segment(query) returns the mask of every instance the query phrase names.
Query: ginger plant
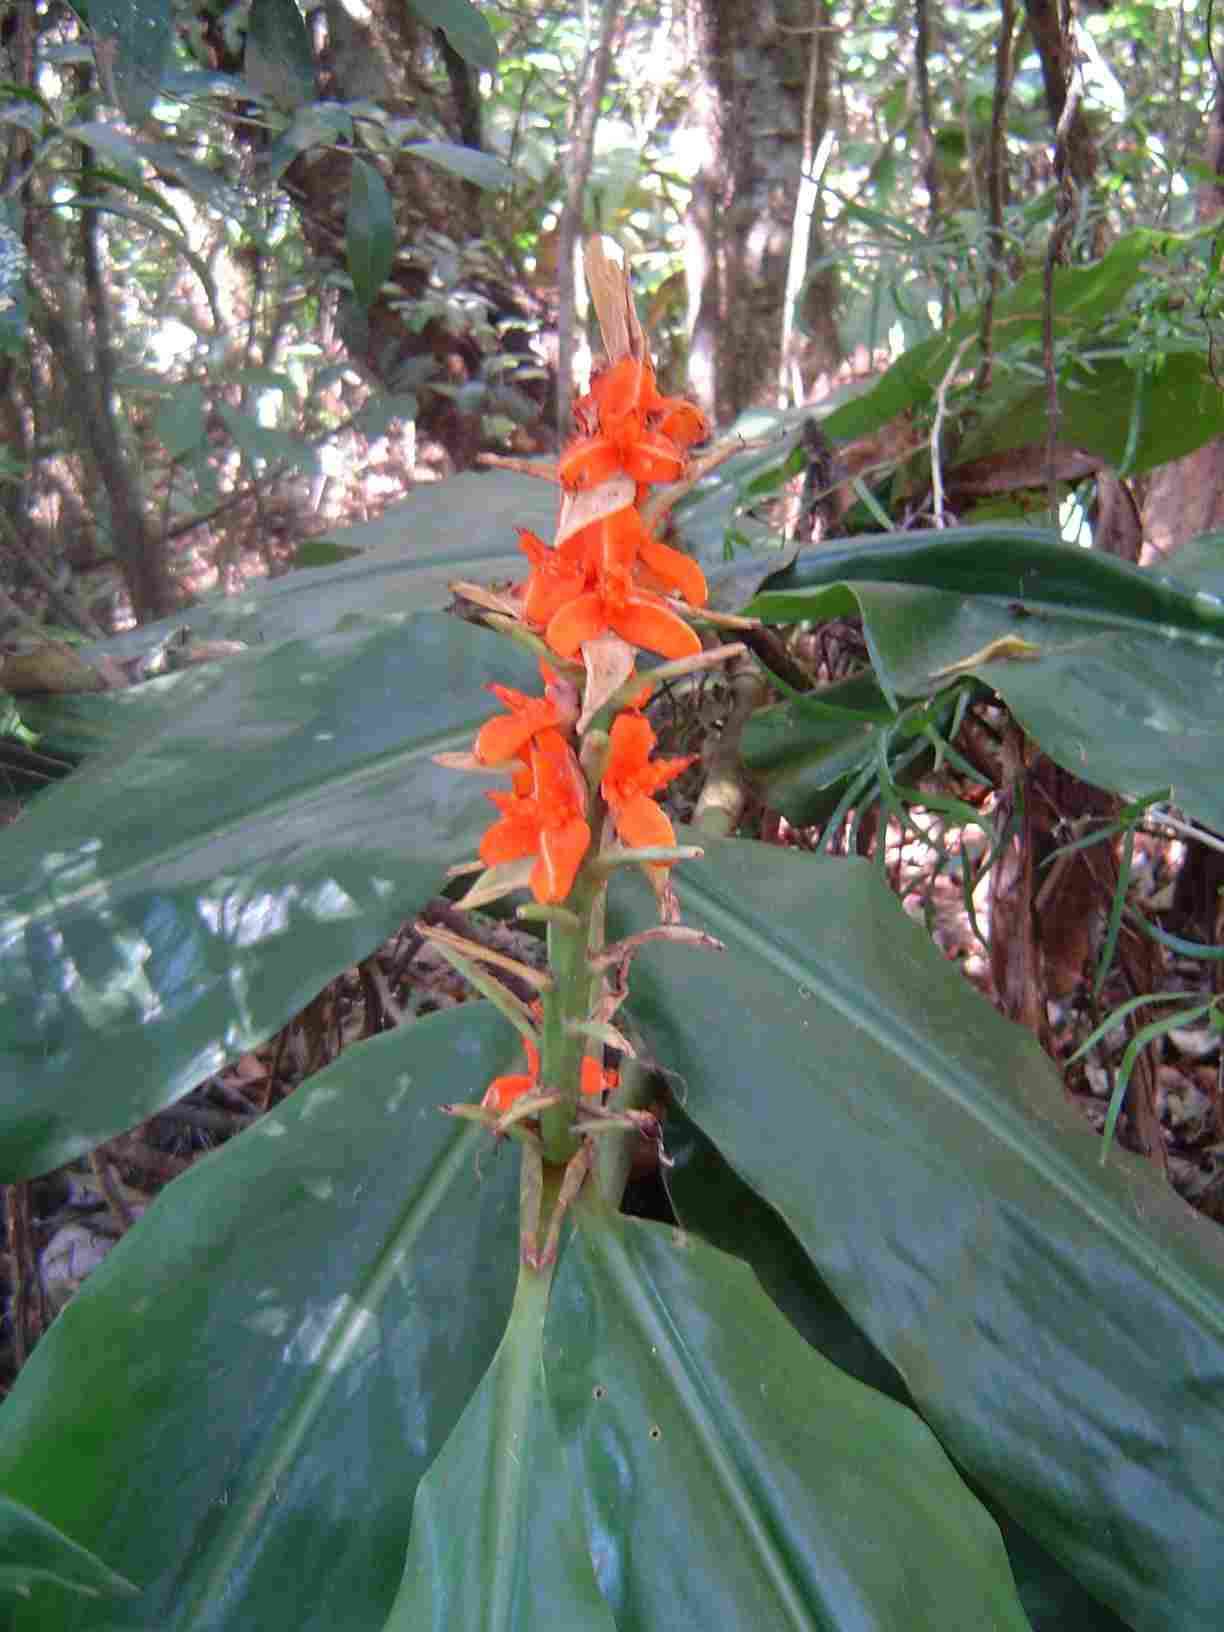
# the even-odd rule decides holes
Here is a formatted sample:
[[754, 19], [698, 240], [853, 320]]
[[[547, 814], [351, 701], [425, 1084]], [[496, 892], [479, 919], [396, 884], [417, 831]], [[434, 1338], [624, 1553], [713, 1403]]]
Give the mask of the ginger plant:
[[[527, 1072], [497, 1077], [479, 1104], [446, 1106], [451, 1114], [483, 1121], [497, 1137], [512, 1136], [523, 1145], [521, 1248], [525, 1265], [545, 1269], [555, 1261], [564, 1214], [596, 1162], [598, 1142], [608, 1135], [661, 1137], [654, 1114], [637, 1103], [643, 1077], [624, 1083], [604, 1054], [633, 1060], [635, 1045], [615, 1023], [638, 938], [610, 946], [604, 941], [605, 900], [609, 879], [623, 865], [642, 866], [656, 892], [661, 926], [651, 935], [717, 949], [718, 941], [681, 926], [669, 869], [702, 851], [681, 845], [656, 796], [692, 763], [692, 757], [655, 757], [656, 735], [644, 711], [657, 684], [743, 654], [738, 643], [705, 650], [690, 620], [708, 600], [705, 578], [697, 562], [658, 539], [645, 512], [655, 485], [690, 481], [692, 447], [708, 438], [709, 426], [692, 403], [661, 394], [623, 272], [608, 261], [596, 239], [587, 256], [609, 356], [574, 409], [577, 432], [551, 474], [561, 489], [558, 524], [552, 543], [523, 528], [519, 544], [532, 569], [526, 579], [501, 598], [477, 592], [494, 626], [536, 651], [544, 692], [536, 697], [496, 684], [489, 687], [505, 711], [482, 725], [469, 754], [442, 753], [437, 761], [461, 772], [509, 771], [512, 787], [487, 794], [498, 814], [479, 844], [482, 873], [471, 894], [485, 903], [525, 887], [533, 899], [518, 914], [547, 926], [548, 974], [497, 956], [541, 995], [528, 1007], [491, 972], [477, 972], [484, 949], [449, 933], [425, 930], [522, 1034]], [[548, 1167], [564, 1170], [543, 1242], [540, 1215]], [[643, 674], [636, 669], [639, 650], [664, 660]]]

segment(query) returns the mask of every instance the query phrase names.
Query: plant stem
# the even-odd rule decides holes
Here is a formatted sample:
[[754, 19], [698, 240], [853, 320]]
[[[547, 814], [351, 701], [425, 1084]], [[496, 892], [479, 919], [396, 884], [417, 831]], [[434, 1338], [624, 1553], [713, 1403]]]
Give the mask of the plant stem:
[[581, 1067], [587, 1044], [585, 1037], [573, 1029], [572, 1022], [585, 1022], [589, 1018], [593, 979], [589, 963], [597, 906], [603, 894], [603, 883], [589, 863], [581, 869], [565, 905], [577, 922], [550, 921], [548, 927], [548, 961], [554, 988], [544, 995], [541, 1037], [541, 1086], [560, 1095], [560, 1102], [541, 1113], [541, 1130], [545, 1162], [566, 1163], [578, 1149], [579, 1139], [572, 1131], [578, 1102]]

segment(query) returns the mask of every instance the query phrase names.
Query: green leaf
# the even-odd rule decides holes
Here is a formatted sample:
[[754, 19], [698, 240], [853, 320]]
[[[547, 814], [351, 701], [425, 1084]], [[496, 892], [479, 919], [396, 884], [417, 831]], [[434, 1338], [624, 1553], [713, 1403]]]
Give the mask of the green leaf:
[[[1133, 476], [1185, 455], [1224, 432], [1224, 396], [1213, 378], [1209, 358], [1203, 350], [1164, 353], [1159, 370], [1146, 377], [1123, 358], [1111, 357], [1069, 362], [1064, 370], [1059, 389], [1059, 442], [1099, 455], [1106, 463]], [[996, 388], [980, 406], [983, 412], [958, 450], [958, 463], [1044, 441], [1048, 414], [1046, 386], [1026, 380]], [[1133, 418], [1137, 416], [1135, 440], [1131, 442]]]
[[88, 21], [94, 37], [95, 56], [102, 85], [113, 98], [130, 124], [142, 125], [156, 98], [173, 42], [173, 15], [169, 0], [90, 0]]
[[[871, 434], [906, 411], [930, 402], [965, 341], [981, 332], [981, 308], [973, 306], [944, 331], [908, 349], [871, 390], [839, 406], [822, 423], [832, 441], [850, 440]], [[1100, 261], [1088, 267], [1057, 268], [1053, 276], [1055, 341], [1064, 341], [1091, 334], [1105, 321], [1114, 318], [1142, 273], [1146, 259], [1177, 239], [1143, 227], [1118, 240]], [[1005, 335], [1009, 351], [1022, 351], [1025, 346], [1035, 349], [1041, 344], [1045, 301], [1043, 273], [1034, 272], [1023, 278], [994, 304], [994, 334]], [[961, 356], [960, 367], [971, 368], [979, 355], [976, 342]], [[993, 395], [987, 392], [985, 402], [989, 407]]]
[[876, 758], [879, 731], [897, 719], [874, 678], [868, 673], [758, 711], [749, 719], [741, 739], [741, 757], [771, 804], [797, 826], [825, 820], [833, 812], [849, 777]]
[[[698, 1231], [707, 1241], [747, 1261], [771, 1299], [805, 1339], [850, 1376], [910, 1407], [914, 1404], [899, 1375], [857, 1327], [819, 1275], [782, 1219], [730, 1169], [711, 1143], [684, 1114], [673, 1108], [667, 1122], [667, 1150], [675, 1165], [667, 1172], [667, 1190], [683, 1229]], [[974, 1491], [1000, 1527], [1021, 1603], [1036, 1632], [1124, 1632], [1124, 1623], [1089, 1596], [1060, 1563], [974, 1485]]]
[[266, 97], [286, 111], [292, 111], [302, 104], [312, 101], [316, 93], [315, 63], [309, 31], [295, 0], [252, 0], [249, 13], [243, 63], [244, 77], [259, 95]]
[[206, 432], [205, 413], [205, 395], [202, 387], [192, 382], [178, 386], [157, 408], [153, 421], [153, 432], [163, 444], [172, 459], [178, 459], [200, 445], [205, 439]]
[[236, 596], [220, 597], [169, 618], [86, 647], [89, 657], [105, 653], [122, 659], [139, 655], [186, 621], [197, 639], [240, 639], [263, 646], [291, 638], [329, 633], [351, 617], [446, 608], [454, 599], [450, 586], [455, 580], [504, 581], [525, 576], [527, 563], [515, 545], [517, 527], [528, 527], [548, 537], [556, 523], [556, 490], [545, 482], [504, 471], [464, 474], [446, 481], [420, 487], [404, 501], [388, 507], [376, 520], [333, 529], [325, 538], [361, 555], [350, 563], [303, 576], [294, 574], [254, 584]]
[[[1136, 1628], [1213, 1625], [1220, 1601], [1215, 1541], [1224, 1504], [1224, 1464], [1216, 1454], [1224, 1413], [1216, 1380], [1224, 1367], [1224, 1248], [1217, 1228], [1192, 1212], [1140, 1160], [1116, 1151], [1101, 1170], [1098, 1149], [1035, 1040], [999, 1015], [953, 971], [865, 863], [830, 861], [740, 841], [706, 841], [706, 861], [678, 870], [683, 922], [716, 935], [728, 946], [723, 958], [648, 947], [634, 962], [631, 1008], [656, 1058], [675, 1074], [686, 1110], [742, 1176], [783, 1217], [853, 1320], [898, 1372], [950, 1455], [1095, 1595]], [[653, 896], [635, 877], [631, 912], [614, 900], [609, 932], [619, 937], [653, 921]]]
[[449, 1435], [493, 1356], [509, 1311], [517, 1251], [517, 1164], [509, 1151], [491, 1152], [484, 1131], [438, 1114], [439, 1100], [476, 1097], [515, 1051], [511, 1032], [484, 1005], [472, 1004], [418, 1021], [347, 1051], [251, 1129], [171, 1184], [87, 1282], [44, 1337], [0, 1411], [0, 1486], [112, 1561], [144, 1589], [132, 1606], [63, 1610], [43, 1591], [13, 1611], [12, 1632], [119, 1632], [124, 1629], [329, 1632], [382, 1627], [400, 1580], [416, 1483]]
[[473, 66], [495, 74], [498, 66], [498, 51], [495, 37], [487, 20], [469, 0], [409, 0], [412, 9], [429, 24], [442, 29], [453, 49]]
[[493, 1363], [443, 1451], [418, 1488], [403, 1584], [383, 1632], [451, 1632], [457, 1628], [480, 1628], [482, 1632], [555, 1626], [569, 1632], [615, 1632], [615, 1622], [597, 1587], [581, 1519], [581, 1494], [566, 1466], [563, 1448], [545, 1393], [542, 1342], [551, 1277], [523, 1270], [509, 1326]]
[[1183, 552], [1169, 562], [1179, 575], [1155, 574], [1063, 543], [1039, 529], [982, 526], [863, 544], [831, 544], [805, 553], [748, 605], [751, 613], [776, 622], [841, 615], [848, 581], [861, 614], [876, 675], [887, 693], [919, 695], [946, 683], [948, 669], [966, 668], [996, 690], [1043, 749], [1073, 774], [1130, 798], [1171, 782], [1177, 804], [1213, 827], [1224, 827], [1224, 801], [1216, 747], [1224, 722], [1224, 536], [1200, 541], [1193, 554]]
[[396, 231], [391, 197], [381, 174], [374, 166], [359, 158], [352, 161], [350, 195], [346, 231], [347, 265], [356, 298], [363, 308], [369, 308], [376, 299], [393, 266], [395, 253]]
[[403, 151], [423, 159], [455, 176], [488, 190], [501, 190], [510, 186], [514, 177], [511, 167], [503, 160], [494, 155], [458, 144], [441, 141], [424, 141], [405, 144]]
[[35, 1583], [46, 1582], [90, 1598], [134, 1596], [139, 1589], [26, 1505], [0, 1493], [0, 1597], [14, 1594], [27, 1597]]
[[390, 618], [194, 669], [132, 692], [127, 727], [100, 756], [40, 800], [38, 821], [12, 824], [0, 837], [0, 1170], [6, 1179], [51, 1169], [143, 1119], [284, 1023], [336, 974], [377, 945], [438, 887], [447, 865], [471, 856], [490, 817], [482, 781], [432, 764], [438, 749], [464, 749], [494, 706], [482, 687], [494, 678], [522, 688], [536, 684], [535, 666], [502, 639], [454, 619], [424, 615], [412, 620]]
[[916, 1415], [846, 1376], [801, 1340], [741, 1263], [680, 1232], [584, 1207], [558, 1268], [546, 1331], [545, 1376], [563, 1438], [583, 1481], [589, 1541], [600, 1584], [620, 1625], [682, 1629], [749, 1625], [774, 1626], [1026, 1629], [998, 1531]]
[[298, 437], [276, 429], [263, 426], [251, 415], [234, 409], [224, 402], [218, 401], [217, 410], [239, 449], [246, 459], [257, 461], [262, 460], [274, 465], [283, 463], [310, 473], [318, 471], [318, 455], [315, 449]]

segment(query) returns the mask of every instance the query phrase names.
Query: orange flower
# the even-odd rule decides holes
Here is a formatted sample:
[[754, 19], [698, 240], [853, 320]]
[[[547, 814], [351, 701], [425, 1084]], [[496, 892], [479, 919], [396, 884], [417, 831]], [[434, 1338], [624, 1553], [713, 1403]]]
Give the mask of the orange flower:
[[562, 486], [577, 492], [599, 485], [621, 470], [641, 484], [679, 481], [687, 466], [686, 449], [708, 435], [708, 426], [701, 412], [683, 399], [660, 397], [653, 368], [647, 361], [626, 356], [594, 377], [589, 395], [577, 400], [574, 412], [581, 434], [563, 453], [557, 472]]
[[658, 738], [643, 715], [625, 711], [614, 720], [610, 735], [610, 748], [600, 789], [611, 811], [618, 835], [630, 849], [675, 845], [675, 832], [667, 815], [655, 802], [653, 796], [695, 761], [695, 756], [648, 760]]
[[511, 793], [490, 792], [486, 796], [502, 814], [481, 840], [479, 855], [488, 867], [538, 854], [530, 879], [531, 892], [540, 903], [559, 903], [567, 897], [590, 844], [591, 834], [586, 818], [587, 786], [574, 752], [556, 729], [544, 729], [531, 739], [529, 767], [516, 772]]
[[[539, 1091], [540, 1054], [536, 1045], [524, 1037], [528, 1068], [527, 1073], [501, 1076], [491, 1082], [482, 1100], [482, 1106], [503, 1114], [522, 1095]], [[587, 1055], [581, 1065], [580, 1090], [582, 1094], [592, 1096], [614, 1088], [619, 1084], [618, 1072], [603, 1070], [597, 1060]]]
[[588, 578], [579, 556], [576, 560], [573, 551], [564, 552], [551, 548], [529, 529], [519, 529], [520, 548], [532, 563], [533, 570], [526, 583], [523, 615], [529, 623], [544, 627], [561, 607], [585, 590]]
[[658, 597], [639, 589], [626, 571], [619, 569], [603, 574], [596, 588], [560, 607], [546, 627], [545, 638], [557, 655], [570, 660], [578, 655], [583, 644], [611, 629], [628, 643], [673, 660], [700, 654], [701, 642], [694, 630]]
[[610, 629], [630, 643], [671, 659], [699, 654], [702, 644], [693, 630], [656, 595], [633, 578], [633, 569], [641, 562], [658, 588], [678, 588], [692, 603], [703, 604], [707, 592], [704, 577], [695, 561], [653, 539], [636, 509], [630, 507], [601, 518], [568, 540], [563, 547], [582, 557], [586, 590], [558, 607], [546, 625], [545, 637], [552, 649], [565, 658], [575, 658], [583, 644]]
[[510, 712], [487, 721], [479, 730], [474, 745], [474, 757], [484, 765], [498, 765], [521, 756], [532, 738], [544, 730], [557, 727], [562, 721], [561, 710], [548, 698], [535, 698], [508, 687], [491, 684], [486, 687]]
[[474, 743], [474, 756], [482, 765], [497, 766], [519, 758], [525, 758], [530, 741], [543, 731], [568, 726], [577, 718], [579, 709], [577, 694], [573, 687], [563, 684], [551, 668], [541, 660], [539, 666], [546, 690], [545, 697], [535, 697], [496, 683], [485, 686], [510, 712], [506, 715], [495, 716], [481, 727]]
[[557, 479], [568, 491], [583, 491], [597, 486], [619, 473], [623, 467], [621, 450], [615, 442], [603, 436], [594, 436], [579, 439], [569, 444], [563, 452], [557, 468]]

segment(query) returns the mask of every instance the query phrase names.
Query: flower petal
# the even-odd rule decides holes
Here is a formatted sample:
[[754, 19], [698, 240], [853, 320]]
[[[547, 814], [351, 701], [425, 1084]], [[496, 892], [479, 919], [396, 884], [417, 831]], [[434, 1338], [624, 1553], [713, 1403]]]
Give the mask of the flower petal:
[[618, 835], [625, 846], [632, 849], [675, 845], [675, 831], [668, 816], [654, 800], [642, 792], [613, 807], [613, 817]]
[[537, 815], [523, 811], [509, 811], [487, 830], [481, 841], [478, 853], [485, 866], [494, 866], [532, 855], [537, 851], [540, 833], [540, 823]]
[[631, 780], [647, 763], [657, 741], [656, 733], [644, 715], [629, 711], [619, 713], [611, 726], [609, 751], [604, 770], [602, 789], [605, 799], [612, 803], [618, 796], [617, 790]]
[[575, 817], [563, 826], [541, 832], [539, 846], [539, 858], [531, 876], [531, 890], [537, 901], [543, 904], [563, 902], [570, 893], [578, 870], [590, 846], [591, 830], [585, 819]]
[[602, 597], [597, 592], [589, 592], [576, 597], [556, 612], [546, 627], [545, 638], [549, 646], [562, 658], [573, 658], [577, 656], [584, 641], [594, 638], [608, 628], [608, 622]]
[[668, 438], [681, 448], [686, 449], [706, 439], [710, 435], [709, 425], [701, 411], [683, 398], [658, 398], [650, 417], [651, 426], [658, 433]]
[[489, 1085], [481, 1101], [482, 1107], [501, 1113], [508, 1111], [517, 1099], [533, 1091], [536, 1086], [535, 1079], [528, 1075], [506, 1075], [494, 1079]]
[[587, 783], [576, 755], [564, 737], [556, 729], [540, 733], [533, 747], [532, 766], [535, 799], [542, 811], [555, 815], [557, 819], [549, 825], [555, 826], [575, 815], [585, 815], [588, 793]]
[[597, 374], [591, 384], [590, 397], [594, 400], [603, 429], [627, 414], [648, 410], [657, 400], [656, 376], [651, 365], [643, 359], [626, 356]]
[[493, 692], [510, 712], [487, 721], [479, 730], [474, 745], [475, 757], [484, 765], [497, 765], [518, 757], [536, 734], [561, 723], [561, 712], [555, 703], [547, 698], [535, 698], [504, 686], [490, 685], [487, 689]]
[[638, 483], [661, 483], [679, 481], [683, 475], [687, 464], [687, 458], [670, 439], [655, 432], [643, 430], [624, 451], [621, 467]]
[[[630, 596], [608, 621], [613, 630], [630, 643], [669, 659], [678, 659], [698, 655], [702, 649], [700, 638], [690, 626], [661, 602], [647, 597]], [[561, 648], [550, 638], [555, 651]]]
[[558, 465], [557, 478], [561, 485], [572, 492], [594, 488], [618, 473], [623, 467], [621, 454], [615, 443], [603, 436], [592, 438], [580, 438], [569, 445], [563, 452]]
[[681, 552], [653, 538], [649, 533], [645, 531], [645, 536], [639, 547], [639, 560], [667, 589], [676, 591], [692, 606], [704, 606], [708, 597], [708, 589], [702, 570], [696, 561]]
[[598, 1060], [590, 1056], [584, 1056], [581, 1066], [580, 1083], [581, 1094], [592, 1096], [614, 1088], [619, 1085], [619, 1072], [602, 1069]]

